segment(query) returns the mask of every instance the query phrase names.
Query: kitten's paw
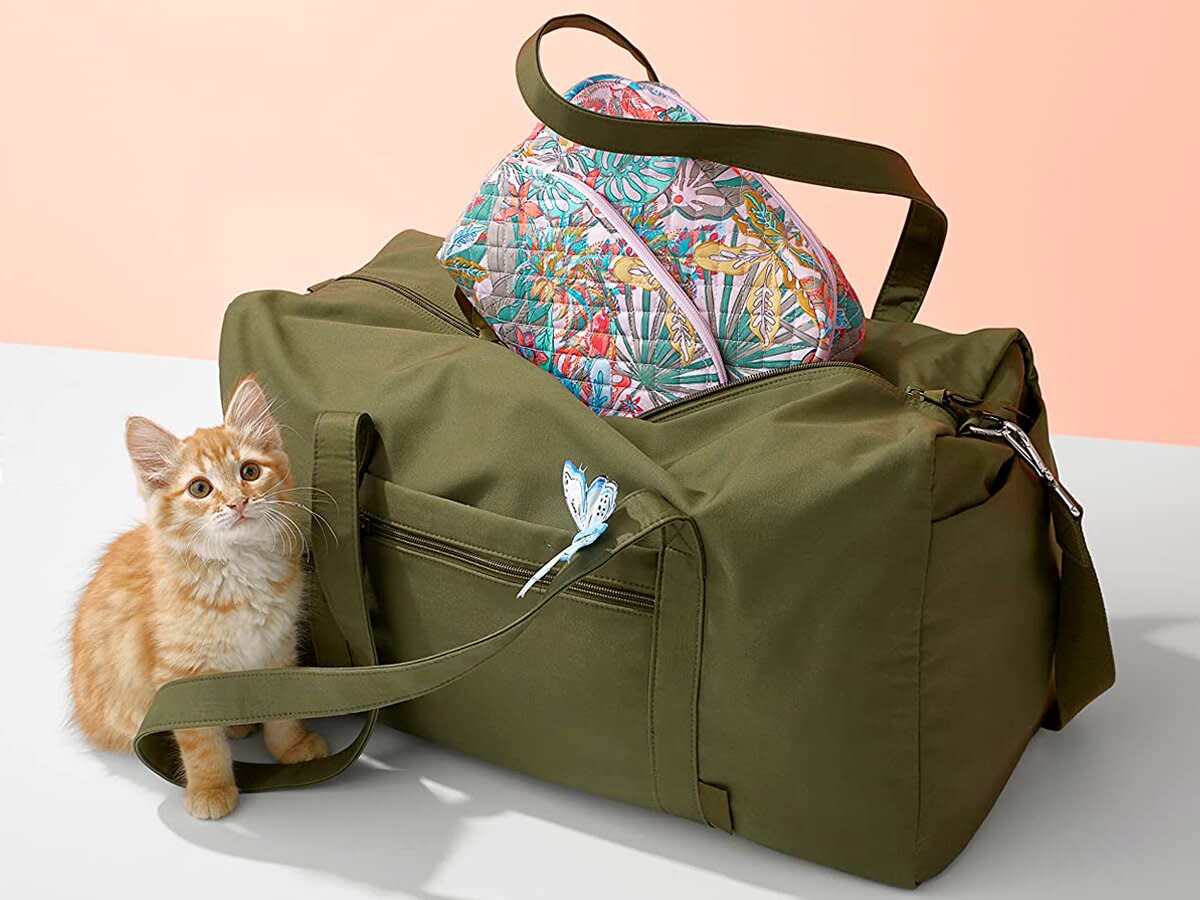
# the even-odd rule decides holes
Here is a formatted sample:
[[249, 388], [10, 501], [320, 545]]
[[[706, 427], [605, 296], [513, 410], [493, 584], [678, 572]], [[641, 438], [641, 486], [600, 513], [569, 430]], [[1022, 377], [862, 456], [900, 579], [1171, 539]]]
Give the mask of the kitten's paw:
[[329, 749], [325, 740], [315, 732], [306, 732], [299, 740], [286, 749], [275, 755], [277, 759], [282, 764], [293, 764], [321, 758], [329, 755]]
[[252, 735], [258, 730], [258, 725], [252, 724], [244, 724], [242, 725], [234, 725], [226, 726], [225, 733], [228, 738], [235, 740], [243, 739]]
[[224, 785], [215, 787], [198, 789], [187, 788], [185, 795], [185, 809], [188, 814], [200, 819], [219, 819], [231, 813], [238, 803], [239, 793], [236, 785]]

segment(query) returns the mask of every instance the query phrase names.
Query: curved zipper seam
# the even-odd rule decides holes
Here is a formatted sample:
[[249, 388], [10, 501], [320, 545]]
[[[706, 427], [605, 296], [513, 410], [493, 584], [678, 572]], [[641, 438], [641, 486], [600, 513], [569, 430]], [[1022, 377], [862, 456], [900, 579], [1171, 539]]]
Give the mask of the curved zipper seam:
[[[779, 191], [768, 178], [759, 173], [730, 166], [738, 171], [747, 171], [759, 181], [777, 204], [781, 206], [794, 223], [805, 235], [818, 253], [828, 291], [829, 301], [827, 311], [830, 317], [828, 330], [830, 334], [830, 350], [836, 342], [837, 278], [827, 251], [824, 245], [790, 203]], [[707, 123], [711, 121], [681, 96], [671, 90], [679, 104], [702, 122]]]
[[628, 245], [637, 257], [649, 268], [663, 290], [667, 293], [696, 330], [705, 349], [711, 359], [721, 386], [730, 382], [718, 342], [706, 318], [683, 287], [670, 273], [632, 226], [620, 214], [614, 205], [583, 181], [567, 173], [522, 162], [514, 162], [517, 168], [532, 169], [569, 184], [581, 193], [593, 206], [597, 217], [611, 225]]

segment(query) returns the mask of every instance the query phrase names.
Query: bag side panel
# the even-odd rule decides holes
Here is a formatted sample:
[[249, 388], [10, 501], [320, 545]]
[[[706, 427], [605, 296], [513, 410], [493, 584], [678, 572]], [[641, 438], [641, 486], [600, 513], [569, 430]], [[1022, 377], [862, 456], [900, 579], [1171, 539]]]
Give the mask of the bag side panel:
[[[1038, 730], [1049, 694], [1058, 576], [1049, 538], [1045, 491], [1030, 469], [1011, 457], [991, 498], [933, 523], [922, 625], [920, 680], [921, 762], [919, 834], [917, 848], [918, 880], [924, 880], [940, 872], [965, 846], [994, 803], [1032, 735]], [[946, 437], [937, 443], [960, 443], [971, 439]]]
[[810, 376], [804, 398], [781, 391], [772, 412], [753, 422], [738, 422], [719, 406], [690, 423], [706, 440], [670, 467], [681, 483], [706, 486], [708, 494], [696, 511], [709, 558], [699, 721], [700, 778], [728, 790], [735, 833], [787, 853], [900, 886], [914, 886], [917, 803], [917, 684], [920, 610], [929, 534], [933, 435], [943, 424], [905, 406], [895, 395], [837, 374]]

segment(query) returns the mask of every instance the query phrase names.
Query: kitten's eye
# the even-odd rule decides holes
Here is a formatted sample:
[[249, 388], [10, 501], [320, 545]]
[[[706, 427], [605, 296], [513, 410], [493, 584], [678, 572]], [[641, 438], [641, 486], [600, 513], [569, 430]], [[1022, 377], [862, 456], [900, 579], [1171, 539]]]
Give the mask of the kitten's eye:
[[259, 464], [251, 462], [247, 462], [242, 464], [240, 471], [241, 478], [245, 481], [253, 481], [260, 477], [262, 469]]
[[188, 485], [187, 490], [191, 497], [202, 499], [208, 496], [212, 492], [213, 488], [210, 482], [204, 478], [196, 478]]

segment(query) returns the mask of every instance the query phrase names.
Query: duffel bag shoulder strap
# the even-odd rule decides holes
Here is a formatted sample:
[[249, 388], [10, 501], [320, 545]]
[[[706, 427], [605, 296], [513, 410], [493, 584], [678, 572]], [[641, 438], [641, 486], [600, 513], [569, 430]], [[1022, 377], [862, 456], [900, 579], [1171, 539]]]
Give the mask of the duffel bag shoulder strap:
[[622, 551], [652, 535], [659, 534], [658, 592], [655, 603], [648, 739], [654, 795], [660, 807], [676, 815], [727, 828], [728, 812], [723, 792], [698, 780], [696, 725], [704, 600], [704, 552], [695, 523], [656, 493], [637, 490], [624, 499], [611, 516], [605, 536], [562, 568], [538, 601], [516, 619], [485, 636], [422, 659], [378, 665], [368, 616], [359, 541], [359, 478], [375, 430], [363, 413], [326, 412], [318, 416], [314, 438], [314, 487], [331, 530], [328, 540], [313, 537], [314, 569], [320, 589], [345, 640], [352, 667], [302, 667], [203, 675], [171, 681], [158, 691], [133, 743], [139, 759], [163, 778], [181, 785], [183, 776], [171, 732], [178, 729], [252, 723], [285, 718], [308, 718], [367, 712], [362, 729], [350, 745], [326, 758], [290, 765], [235, 762], [236, 784], [245, 792], [303, 786], [326, 780], [343, 771], [360, 755], [375, 725], [379, 709], [420, 697], [454, 682], [508, 647], [562, 593]]
[[1115, 665], [1105, 609], [1098, 577], [1084, 537], [1081, 515], [1073, 514], [1063, 499], [1052, 492], [1050, 501], [1053, 527], [1062, 556], [1053, 678], [1053, 698], [1042, 725], [1050, 730], [1060, 730], [1082, 709], [1113, 685], [1115, 678]]
[[767, 126], [626, 119], [597, 113], [569, 103], [550, 85], [541, 67], [539, 52], [542, 37], [556, 30], [575, 27], [602, 35], [633, 54], [654, 81], [658, 78], [644, 55], [618, 31], [600, 20], [585, 13], [552, 18], [528, 39], [519, 52], [516, 65], [518, 85], [526, 104], [543, 123], [570, 140], [602, 150], [640, 155], [675, 156], [714, 161], [770, 176], [835, 188], [898, 196], [911, 200], [906, 221], [872, 314], [877, 320], [914, 321], [936, 269], [947, 232], [947, 218], [925, 191], [902, 156], [884, 146]]

